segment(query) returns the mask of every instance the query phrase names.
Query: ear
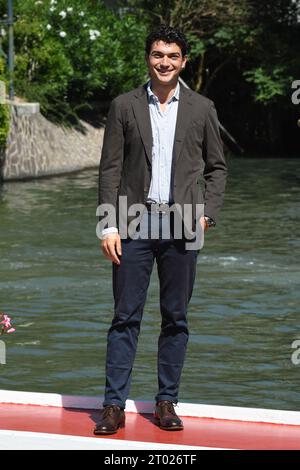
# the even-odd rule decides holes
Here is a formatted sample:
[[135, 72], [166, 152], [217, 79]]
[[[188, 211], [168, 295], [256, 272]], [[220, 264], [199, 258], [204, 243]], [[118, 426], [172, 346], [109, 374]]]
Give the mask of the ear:
[[186, 65], [188, 58], [188, 57], [186, 54], [183, 58], [182, 67], [182, 69], [184, 69]]

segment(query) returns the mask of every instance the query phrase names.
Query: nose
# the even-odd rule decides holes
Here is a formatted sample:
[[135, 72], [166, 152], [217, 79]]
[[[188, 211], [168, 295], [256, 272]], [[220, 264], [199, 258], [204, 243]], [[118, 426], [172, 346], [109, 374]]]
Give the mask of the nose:
[[169, 65], [169, 61], [167, 56], [164, 56], [161, 61], [161, 65], [165, 66], [166, 67]]

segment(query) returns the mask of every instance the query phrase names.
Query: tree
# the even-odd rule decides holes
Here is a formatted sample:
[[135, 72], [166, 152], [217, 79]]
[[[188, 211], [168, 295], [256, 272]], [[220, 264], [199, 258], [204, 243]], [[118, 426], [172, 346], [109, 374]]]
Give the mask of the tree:
[[[194, 90], [208, 96], [217, 101], [222, 120], [243, 145], [250, 147], [255, 143], [260, 150], [278, 151], [300, 140], [294, 127], [286, 129], [295, 137], [287, 139], [284, 135], [285, 122], [294, 118], [296, 108], [291, 106], [290, 93], [291, 82], [298, 78], [300, 67], [300, 39], [299, 35], [300, 21], [300, 4], [299, 0], [205, 0], [169, 0], [165, 2], [160, 1], [153, 3], [148, 0], [124, 0], [123, 2], [137, 17], [144, 16], [151, 27], [161, 22], [180, 28], [187, 36], [191, 45], [190, 59], [186, 68], [184, 78]], [[243, 119], [235, 118], [241, 111]]]
[[158, 21], [178, 28], [185, 32], [191, 46], [190, 59], [189, 81], [192, 88], [196, 91], [206, 94], [213, 81], [225, 66], [235, 59], [237, 54], [241, 52], [241, 44], [250, 46], [252, 39], [251, 31], [247, 26], [248, 17], [247, 0], [242, 0], [238, 2], [234, 0], [169, 0], [165, 2], [152, 2], [148, 0], [129, 0], [124, 2], [139, 15], [148, 14], [151, 26], [155, 26]]
[[[78, 111], [84, 107], [88, 107], [94, 100], [107, 99], [138, 85], [146, 76], [146, 67], [141, 67], [143, 56], [144, 24], [127, 14], [122, 15], [109, 9], [99, 0], [16, 0], [15, 5], [15, 86], [17, 95], [29, 100], [40, 102], [42, 112], [49, 118], [54, 120], [74, 123], [78, 122]], [[2, 13], [4, 15], [5, 8], [2, 0]]]

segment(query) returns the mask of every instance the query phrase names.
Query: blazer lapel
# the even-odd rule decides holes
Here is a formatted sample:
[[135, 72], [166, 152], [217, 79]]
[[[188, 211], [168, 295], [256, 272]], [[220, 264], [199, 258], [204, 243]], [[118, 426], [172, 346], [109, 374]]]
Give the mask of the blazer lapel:
[[[152, 164], [152, 133], [151, 122], [146, 85], [141, 86], [135, 95], [135, 99], [132, 104], [133, 110], [149, 163]], [[192, 115], [191, 111], [191, 107], [193, 104], [192, 95], [189, 90], [182, 85], [180, 85], [180, 91], [176, 124], [173, 153], [174, 151], [174, 160], [177, 161], [181, 152], [186, 133], [190, 123]]]
[[152, 133], [151, 122], [146, 85], [139, 88], [135, 96], [135, 99], [132, 104], [134, 114], [136, 119], [140, 134], [146, 153], [150, 166], [152, 163]]
[[185, 137], [187, 130], [188, 130], [192, 115], [191, 108], [193, 104], [192, 95], [189, 90], [182, 85], [180, 85], [179, 103], [178, 104], [177, 119], [175, 133], [173, 152], [174, 164], [176, 162], [180, 155]]

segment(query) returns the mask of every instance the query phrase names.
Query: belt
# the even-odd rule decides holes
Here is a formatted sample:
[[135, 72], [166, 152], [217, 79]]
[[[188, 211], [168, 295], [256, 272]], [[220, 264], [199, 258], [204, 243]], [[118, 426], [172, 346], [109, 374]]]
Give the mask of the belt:
[[153, 202], [148, 203], [147, 201], [146, 206], [147, 210], [151, 212], [158, 213], [166, 214], [169, 213], [170, 208], [171, 204], [167, 203], [157, 203]]

